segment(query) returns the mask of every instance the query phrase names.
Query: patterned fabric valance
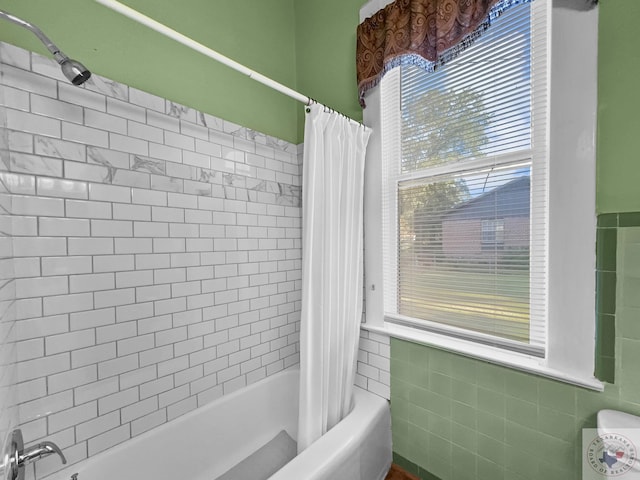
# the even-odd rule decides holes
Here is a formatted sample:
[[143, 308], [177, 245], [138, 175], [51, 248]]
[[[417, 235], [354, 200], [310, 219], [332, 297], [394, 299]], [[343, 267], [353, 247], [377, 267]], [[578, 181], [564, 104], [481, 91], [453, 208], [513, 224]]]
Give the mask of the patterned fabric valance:
[[[404, 62], [419, 65], [430, 71], [457, 55], [467, 47], [506, 9], [513, 5], [527, 2], [532, 0], [396, 0], [360, 24], [357, 29], [356, 65], [360, 104], [364, 107], [364, 96], [367, 90], [377, 85], [384, 73]], [[598, 0], [562, 0], [566, 3], [575, 7], [593, 6]]]

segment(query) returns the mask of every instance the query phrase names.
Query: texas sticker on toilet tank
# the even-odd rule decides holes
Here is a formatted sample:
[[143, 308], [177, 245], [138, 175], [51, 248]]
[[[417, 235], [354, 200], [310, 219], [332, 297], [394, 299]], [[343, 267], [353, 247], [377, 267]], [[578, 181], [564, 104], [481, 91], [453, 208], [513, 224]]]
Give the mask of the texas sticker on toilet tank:
[[620, 480], [640, 480], [640, 463], [638, 459], [638, 446], [640, 446], [640, 429], [628, 429], [622, 428], [617, 430], [599, 434], [597, 429], [583, 429], [582, 440], [582, 480], [599, 480], [613, 478]]

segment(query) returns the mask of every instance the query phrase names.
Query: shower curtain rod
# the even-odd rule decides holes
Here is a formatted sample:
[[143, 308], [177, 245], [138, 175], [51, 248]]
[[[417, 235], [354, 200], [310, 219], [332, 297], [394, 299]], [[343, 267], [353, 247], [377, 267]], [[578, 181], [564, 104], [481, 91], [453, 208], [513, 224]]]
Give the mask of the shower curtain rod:
[[[165, 25], [141, 13], [134, 9], [115, 0], [95, 0], [96, 2], [121, 14], [166, 36], [194, 50], [219, 62], [243, 74], [256, 81], [309, 106], [313, 103], [321, 103], [296, 91], [237, 62], [225, 56]], [[350, 120], [362, 125], [363, 124], [323, 104], [320, 104], [331, 111], [339, 114]]]

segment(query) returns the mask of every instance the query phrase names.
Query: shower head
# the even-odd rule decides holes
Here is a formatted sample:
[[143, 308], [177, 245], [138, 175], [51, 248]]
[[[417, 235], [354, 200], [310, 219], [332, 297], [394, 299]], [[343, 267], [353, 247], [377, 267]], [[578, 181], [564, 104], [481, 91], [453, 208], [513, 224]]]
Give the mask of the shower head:
[[60, 66], [65, 77], [75, 85], [78, 86], [86, 82], [90, 78], [91, 73], [83, 64], [68, 57], [36, 26], [7, 12], [0, 10], [0, 18], [4, 19], [27, 29], [36, 35], [52, 54]]
[[67, 58], [60, 63], [60, 65], [63, 73], [68, 80], [74, 85], [78, 86], [82, 84], [88, 80], [91, 76], [91, 72], [81, 63], [77, 61], [72, 59]]

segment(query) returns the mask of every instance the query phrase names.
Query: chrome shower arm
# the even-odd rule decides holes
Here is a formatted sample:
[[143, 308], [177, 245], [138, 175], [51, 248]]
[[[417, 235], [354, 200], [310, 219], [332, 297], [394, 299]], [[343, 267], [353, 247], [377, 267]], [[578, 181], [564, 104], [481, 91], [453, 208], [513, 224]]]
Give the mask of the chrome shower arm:
[[5, 11], [0, 10], [0, 17], [15, 24], [27, 29], [37, 36], [38, 38], [46, 47], [54, 57], [59, 64], [61, 64], [68, 59], [53, 42], [53, 41], [36, 26], [28, 22]]
[[40, 41], [45, 45], [60, 66], [65, 77], [76, 86], [83, 84], [91, 77], [91, 73], [84, 65], [77, 61], [71, 59], [62, 52], [39, 28], [32, 24], [3, 10], [0, 10], [0, 19], [4, 19], [15, 24], [27, 29], [37, 36]]

